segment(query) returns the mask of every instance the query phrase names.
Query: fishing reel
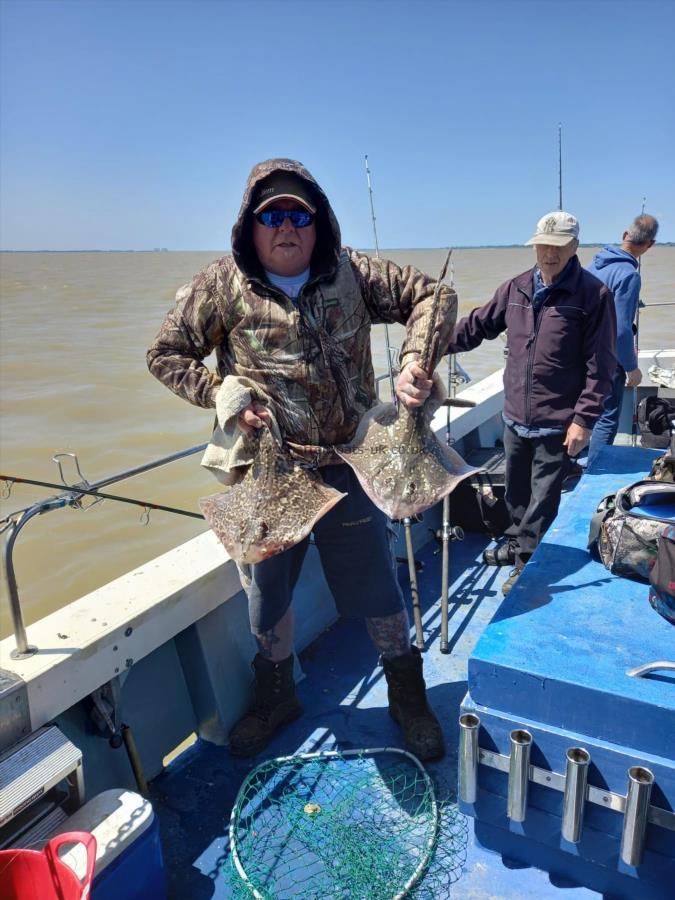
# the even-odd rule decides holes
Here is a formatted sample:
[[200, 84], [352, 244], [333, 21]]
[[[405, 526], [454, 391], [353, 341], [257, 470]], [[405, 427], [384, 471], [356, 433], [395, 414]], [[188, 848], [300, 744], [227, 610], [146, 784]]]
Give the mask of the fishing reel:
[[445, 525], [437, 529], [427, 529], [440, 547], [435, 551], [436, 555], [443, 546], [446, 541], [462, 541], [465, 537], [465, 532], [461, 526]]

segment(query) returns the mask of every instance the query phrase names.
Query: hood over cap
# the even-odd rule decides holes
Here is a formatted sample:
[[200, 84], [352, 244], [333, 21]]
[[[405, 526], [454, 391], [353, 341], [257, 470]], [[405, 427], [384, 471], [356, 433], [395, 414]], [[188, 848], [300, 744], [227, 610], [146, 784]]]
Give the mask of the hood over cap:
[[638, 261], [632, 254], [619, 247], [611, 246], [607, 246], [593, 256], [593, 266], [597, 269], [602, 269], [611, 264], [620, 263], [627, 264], [636, 270], [638, 269]]
[[261, 183], [275, 173], [282, 172], [293, 174], [305, 182], [309, 192], [316, 202], [316, 231], [317, 239], [311, 262], [311, 278], [332, 275], [337, 266], [341, 245], [340, 227], [326, 195], [308, 170], [298, 161], [285, 158], [276, 158], [264, 161], [255, 165], [250, 174], [246, 185], [240, 210], [232, 231], [231, 243], [233, 256], [237, 266], [246, 276], [264, 279], [264, 271], [258, 259], [252, 239], [253, 203]]

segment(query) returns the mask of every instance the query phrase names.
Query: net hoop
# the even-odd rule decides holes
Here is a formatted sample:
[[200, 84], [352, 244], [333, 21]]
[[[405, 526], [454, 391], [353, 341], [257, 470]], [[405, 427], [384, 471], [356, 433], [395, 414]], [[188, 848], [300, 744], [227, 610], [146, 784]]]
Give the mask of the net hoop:
[[320, 751], [312, 753], [293, 754], [265, 761], [254, 768], [244, 780], [233, 805], [229, 825], [229, 844], [232, 857], [237, 873], [256, 900], [265, 900], [264, 896], [257, 890], [250, 880], [242, 864], [237, 850], [236, 829], [236, 817], [239, 806], [239, 799], [258, 772], [274, 763], [281, 764], [294, 761], [355, 757], [367, 757], [387, 753], [397, 754], [406, 757], [415, 764], [420, 771], [430, 798], [433, 819], [431, 833], [426, 846], [426, 853], [400, 892], [394, 895], [392, 900], [402, 900], [420, 880], [428, 865], [438, 837], [440, 818], [433, 784], [426, 770], [418, 758], [408, 751], [395, 747], [381, 747], [377, 748], [351, 749], [340, 751]]

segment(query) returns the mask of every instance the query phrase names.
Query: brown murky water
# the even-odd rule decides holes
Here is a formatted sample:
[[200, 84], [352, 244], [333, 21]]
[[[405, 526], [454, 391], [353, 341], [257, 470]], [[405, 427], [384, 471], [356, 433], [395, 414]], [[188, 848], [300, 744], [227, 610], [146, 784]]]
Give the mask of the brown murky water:
[[[144, 354], [173, 300], [176, 289], [219, 253], [198, 253], [5, 253], [0, 255], [2, 307], [0, 322], [2, 429], [0, 436], [0, 468], [3, 473], [56, 482], [59, 474], [51, 458], [55, 452], [76, 452], [85, 478], [92, 482], [209, 439], [214, 414], [181, 401], [148, 375]], [[24, 527], [15, 550], [15, 568], [27, 624], [204, 530], [203, 522], [154, 511], [147, 527], [141, 524], [142, 509], [106, 501], [84, 512], [64, 508], [37, 518]], [[526, 248], [458, 250], [452, 255], [461, 315], [488, 300], [499, 283], [532, 265], [533, 252]], [[198, 498], [218, 488], [195, 456], [107, 488], [111, 492], [196, 511]], [[648, 304], [675, 299], [675, 247], [655, 247], [643, 260], [643, 297]], [[656, 349], [675, 345], [675, 306], [642, 311], [640, 326], [640, 347]], [[458, 359], [475, 380], [501, 367], [503, 344], [499, 338]], [[411, 263], [435, 276], [443, 262], [443, 250], [382, 251], [397, 263]], [[44, 489], [15, 485], [10, 498], [2, 501], [2, 514], [27, 506], [53, 492]], [[386, 371], [383, 326], [375, 327], [374, 352], [376, 371]], [[11, 631], [3, 580], [0, 604], [0, 636]], [[400, 345], [403, 329], [390, 326], [390, 343]], [[591, 259], [592, 248], [581, 249], [582, 264]]]

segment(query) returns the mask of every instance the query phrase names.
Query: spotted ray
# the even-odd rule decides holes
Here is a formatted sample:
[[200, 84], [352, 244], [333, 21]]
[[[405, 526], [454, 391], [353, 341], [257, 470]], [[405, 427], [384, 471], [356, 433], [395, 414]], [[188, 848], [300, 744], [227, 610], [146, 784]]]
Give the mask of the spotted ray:
[[[410, 410], [403, 404], [380, 404], [372, 409], [363, 417], [350, 444], [335, 448], [339, 454], [354, 470], [364, 490], [374, 503], [394, 520], [422, 512], [432, 506], [453, 490], [459, 482], [478, 471], [467, 464], [460, 455], [440, 442], [431, 428], [430, 423], [434, 410], [433, 400], [429, 398], [423, 407]], [[447, 256], [435, 289], [427, 334], [419, 364], [427, 372], [432, 371], [434, 358], [433, 345], [441, 284], [446, 272], [451, 252]]]
[[354, 470], [364, 490], [377, 506], [393, 519], [400, 519], [420, 513], [432, 506], [453, 490], [459, 482], [478, 471], [468, 465], [457, 452], [442, 444], [431, 429], [426, 407], [412, 411], [402, 404], [398, 408], [390, 403], [377, 405], [364, 416], [350, 445], [336, 448], [337, 452]]
[[308, 535], [316, 522], [346, 495], [326, 485], [318, 474], [295, 464], [287, 451], [274, 438], [269, 428], [265, 426], [256, 432], [257, 451], [253, 462], [242, 480], [227, 491], [200, 499], [199, 504], [207, 522], [235, 561], [242, 564], [258, 563], [295, 545]]

